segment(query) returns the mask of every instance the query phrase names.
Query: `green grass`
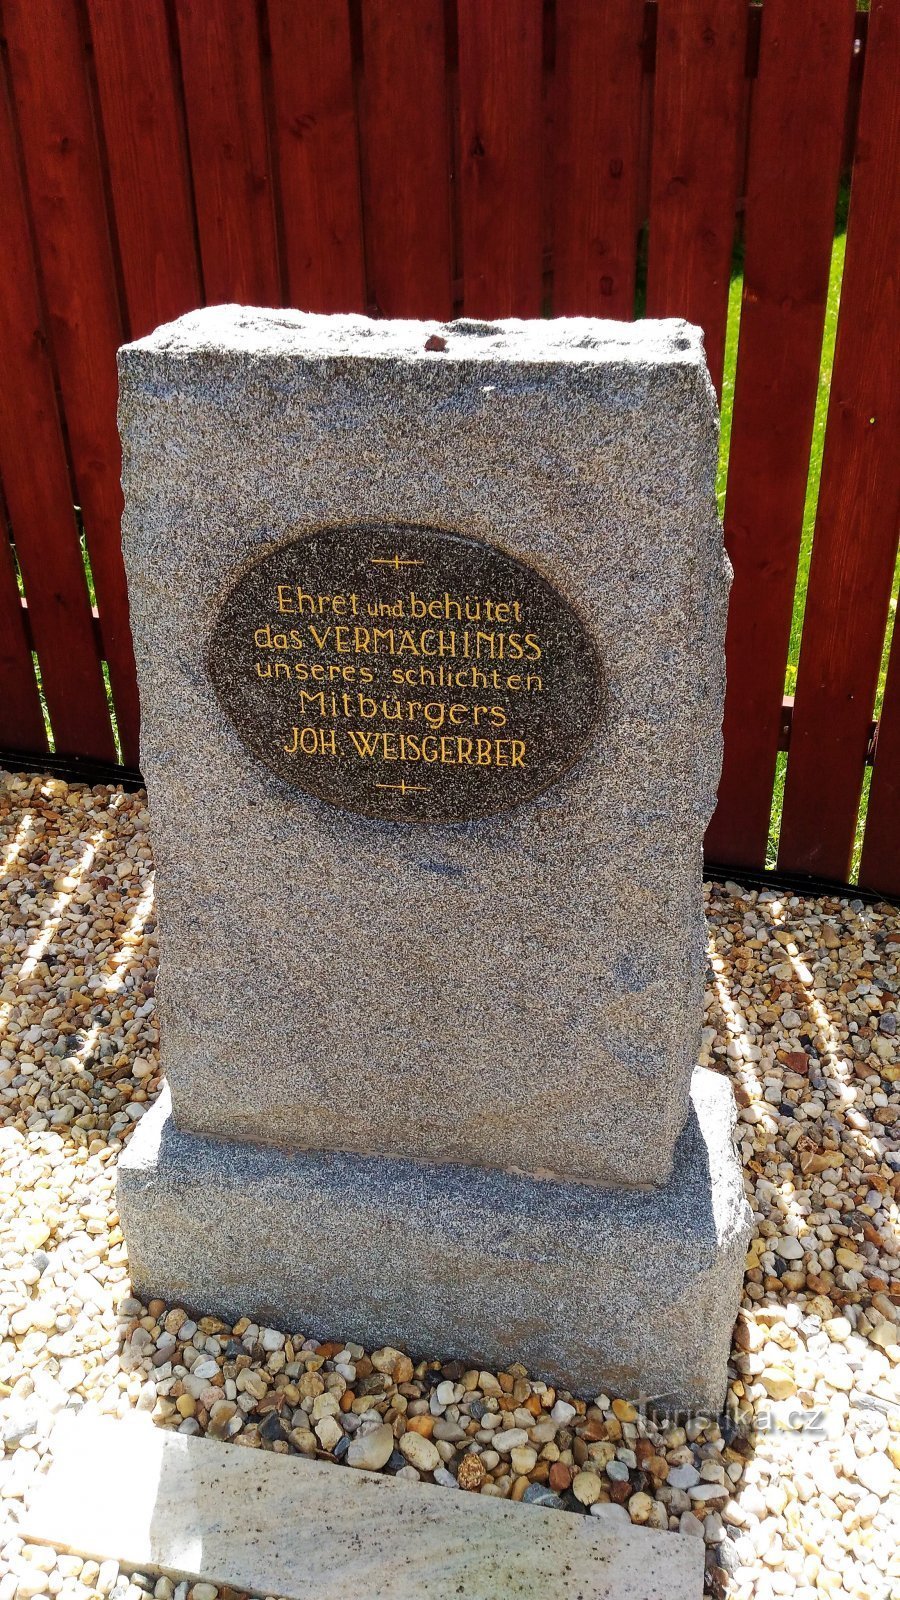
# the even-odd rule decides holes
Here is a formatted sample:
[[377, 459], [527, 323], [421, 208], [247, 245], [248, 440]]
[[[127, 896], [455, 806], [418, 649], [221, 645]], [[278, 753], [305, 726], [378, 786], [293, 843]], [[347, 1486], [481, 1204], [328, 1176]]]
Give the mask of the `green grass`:
[[[844, 263], [849, 187], [842, 189], [838, 208], [830, 271], [806, 497], [805, 501], [784, 692], [792, 695], [796, 684], [820, 482]], [[728, 458], [730, 446], [743, 281], [742, 251], [736, 253], [730, 286], [721, 411], [720, 453], [716, 487], [720, 516], [724, 511]], [[778, 755], [769, 832], [766, 865], [773, 868], [776, 861], [788, 757], [785, 752]], [[883, 650], [874, 716], [880, 715], [900, 584], [900, 556], [894, 577], [890, 617]], [[858, 818], [851, 876], [854, 882], [857, 877], [871, 773], [867, 768]]]

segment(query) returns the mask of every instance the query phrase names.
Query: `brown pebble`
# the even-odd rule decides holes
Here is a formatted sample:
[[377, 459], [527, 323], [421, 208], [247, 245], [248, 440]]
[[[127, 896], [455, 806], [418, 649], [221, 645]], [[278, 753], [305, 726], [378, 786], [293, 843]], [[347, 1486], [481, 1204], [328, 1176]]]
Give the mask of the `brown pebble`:
[[616, 1481], [609, 1484], [609, 1495], [611, 1500], [617, 1504], [624, 1505], [631, 1496], [634, 1491], [633, 1486], [629, 1481], [621, 1482]]
[[607, 1439], [607, 1428], [605, 1422], [589, 1418], [579, 1429], [580, 1438], [588, 1442], [596, 1442]]
[[429, 352], [445, 352], [447, 348], [447, 341], [442, 337], [436, 334], [431, 334], [425, 343], [424, 349]]
[[416, 1432], [425, 1438], [430, 1438], [434, 1429], [436, 1418], [429, 1413], [419, 1415], [408, 1418], [406, 1426], [408, 1431]]
[[793, 1052], [785, 1052], [784, 1057], [786, 1063], [791, 1070], [799, 1075], [805, 1075], [809, 1069], [809, 1059], [805, 1051], [797, 1051]]
[[529, 1478], [526, 1476], [520, 1476], [514, 1481], [509, 1498], [515, 1501], [521, 1501], [529, 1485]]
[[474, 1454], [468, 1454], [462, 1457], [459, 1467], [457, 1480], [460, 1487], [465, 1490], [478, 1490], [487, 1476], [485, 1467], [479, 1456]]
[[549, 1473], [549, 1486], [558, 1493], [562, 1493], [569, 1489], [572, 1481], [572, 1474], [570, 1468], [561, 1462], [557, 1461], [550, 1466]]

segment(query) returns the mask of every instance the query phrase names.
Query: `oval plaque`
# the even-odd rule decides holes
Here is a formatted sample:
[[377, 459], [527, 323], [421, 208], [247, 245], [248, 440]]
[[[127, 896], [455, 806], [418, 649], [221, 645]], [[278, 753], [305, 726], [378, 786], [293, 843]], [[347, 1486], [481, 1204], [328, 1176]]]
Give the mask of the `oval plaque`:
[[335, 806], [390, 821], [454, 823], [502, 811], [542, 792], [573, 764], [597, 720], [601, 701], [599, 659], [585, 627], [571, 607], [539, 573], [496, 548], [454, 533], [400, 523], [328, 527], [270, 549], [245, 569], [222, 602], [208, 646], [208, 669], [220, 702], [245, 744], [282, 779]]

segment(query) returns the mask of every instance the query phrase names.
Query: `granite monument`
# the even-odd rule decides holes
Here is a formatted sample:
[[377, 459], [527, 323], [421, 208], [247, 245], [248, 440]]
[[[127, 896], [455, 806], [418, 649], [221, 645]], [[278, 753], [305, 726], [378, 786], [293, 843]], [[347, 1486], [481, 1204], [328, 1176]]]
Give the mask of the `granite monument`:
[[732, 1143], [732, 1090], [722, 1078], [695, 1068], [706, 965], [700, 855], [720, 765], [727, 569], [714, 499], [717, 415], [698, 330], [679, 322], [558, 321], [428, 324], [220, 307], [188, 315], [120, 352], [125, 551], [141, 692], [142, 756], [153, 820], [161, 944], [160, 1006], [167, 1095], [142, 1121], [120, 1165], [120, 1202], [136, 1288], [207, 1309], [490, 1363], [516, 1359], [580, 1392], [611, 1388], [681, 1405], [721, 1403], [749, 1220]]

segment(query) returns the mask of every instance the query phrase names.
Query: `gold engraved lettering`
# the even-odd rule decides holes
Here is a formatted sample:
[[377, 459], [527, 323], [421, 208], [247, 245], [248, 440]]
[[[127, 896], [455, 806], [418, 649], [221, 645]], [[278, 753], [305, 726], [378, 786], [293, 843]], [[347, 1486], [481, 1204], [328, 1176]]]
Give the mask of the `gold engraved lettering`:
[[469, 738], [457, 735], [408, 734], [348, 728], [348, 738], [359, 759], [389, 762], [465, 765], [524, 768], [527, 744], [525, 740], [502, 738]]
[[298, 586], [279, 584], [276, 587], [276, 607], [280, 614], [305, 614], [322, 616], [330, 612], [335, 616], [358, 615], [359, 598], [355, 593], [317, 594], [306, 593]]
[[586, 629], [546, 578], [521, 561], [463, 535], [405, 524], [313, 529], [251, 562], [223, 604], [207, 657], [214, 688], [248, 744], [288, 781], [341, 807], [404, 822], [455, 821], [494, 813], [539, 793], [571, 764], [602, 711], [597, 657]]
[[318, 756], [338, 756], [335, 731], [320, 728], [293, 726], [293, 744], [283, 746], [284, 754], [291, 755], [299, 754]]

